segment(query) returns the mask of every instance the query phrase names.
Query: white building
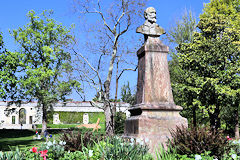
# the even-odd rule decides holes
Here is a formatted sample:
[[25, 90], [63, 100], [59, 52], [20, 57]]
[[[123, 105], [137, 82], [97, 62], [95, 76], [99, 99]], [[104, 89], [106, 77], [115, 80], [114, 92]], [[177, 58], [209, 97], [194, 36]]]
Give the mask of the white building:
[[[39, 109], [38, 111], [37, 103], [35, 102], [24, 103], [19, 106], [17, 106], [14, 104], [10, 105], [12, 106], [7, 106], [7, 102], [0, 102], [0, 129], [32, 129], [34, 124], [41, 124], [42, 122], [42, 113]], [[53, 111], [72, 112], [103, 112], [103, 110], [99, 108], [95, 107], [94, 107], [88, 102], [70, 102], [64, 103], [60, 102], [62, 103], [58, 103], [53, 106]], [[126, 103], [117, 103], [117, 111], [121, 110], [122, 112], [126, 113], [127, 117], [130, 115], [128, 108], [130, 105]]]

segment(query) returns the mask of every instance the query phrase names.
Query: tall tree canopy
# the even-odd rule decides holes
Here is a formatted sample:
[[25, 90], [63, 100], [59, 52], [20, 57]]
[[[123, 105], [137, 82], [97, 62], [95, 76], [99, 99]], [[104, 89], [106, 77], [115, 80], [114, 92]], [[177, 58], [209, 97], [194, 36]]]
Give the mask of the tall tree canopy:
[[17, 72], [18, 68], [19, 61], [19, 57], [15, 52], [11, 52], [6, 49], [4, 45], [3, 38], [2, 34], [0, 32], [0, 87], [1, 85], [0, 92], [0, 99], [6, 100], [10, 99], [14, 99], [19, 95], [16, 95], [18, 87], [19, 87], [18, 82], [18, 77], [14, 74]]
[[193, 122], [193, 125], [196, 126], [196, 119], [197, 113], [196, 115], [195, 105], [193, 105], [193, 103], [194, 95], [192, 95], [185, 90], [180, 90], [179, 87], [178, 83], [181, 82], [184, 72], [180, 65], [178, 64], [179, 59], [176, 48], [175, 47], [180, 44], [185, 43], [189, 43], [193, 41], [193, 34], [196, 30], [196, 19], [192, 11], [186, 9], [183, 14], [176, 22], [167, 32], [167, 39], [170, 43], [170, 55], [172, 59], [169, 62], [169, 66], [171, 81], [173, 92], [174, 100], [177, 105], [181, 105], [184, 109], [181, 113], [184, 117], [188, 118], [188, 122]]
[[[200, 15], [200, 20], [197, 26], [199, 30], [193, 34], [193, 42], [187, 43], [182, 43], [177, 47], [178, 55], [178, 60], [180, 68], [184, 71], [179, 81], [178, 86], [179, 90], [188, 94], [187, 96], [193, 96], [193, 104], [196, 105], [198, 110], [202, 116], [202, 120], [208, 120], [213, 129], [220, 128], [221, 120], [226, 112], [235, 116], [234, 112], [229, 112], [230, 111], [238, 110], [239, 105], [240, 79], [239, 75], [240, 67], [240, 22], [240, 12], [239, 8], [240, 4], [239, 0], [211, 0], [211, 2], [205, 5], [204, 13]], [[236, 117], [234, 116], [230, 116], [227, 118]]]
[[55, 102], [62, 99], [71, 92], [71, 87], [77, 83], [67, 78], [64, 74], [70, 72], [72, 68], [70, 64], [71, 57], [69, 52], [67, 51], [67, 47], [72, 43], [72, 37], [69, 30], [61, 24], [50, 18], [52, 12], [44, 11], [41, 15], [36, 15], [34, 11], [30, 11], [27, 15], [30, 22], [25, 26], [16, 30], [13, 30], [11, 34], [15, 39], [19, 46], [19, 51], [15, 53], [20, 59], [18, 65], [19, 71], [18, 75], [19, 79], [18, 84], [19, 87], [18, 94], [22, 96], [23, 99], [28, 100], [38, 100], [38, 105], [42, 110], [42, 132], [46, 131], [47, 115], [47, 108], [51, 106]]

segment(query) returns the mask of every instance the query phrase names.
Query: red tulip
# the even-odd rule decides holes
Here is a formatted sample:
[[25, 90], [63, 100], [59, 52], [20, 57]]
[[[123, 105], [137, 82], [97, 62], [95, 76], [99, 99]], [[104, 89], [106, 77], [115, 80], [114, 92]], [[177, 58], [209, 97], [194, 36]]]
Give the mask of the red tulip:
[[47, 154], [48, 150], [43, 150], [45, 151], [40, 151], [38, 152], [42, 154], [39, 156], [43, 157], [43, 160], [46, 160], [46, 156], [49, 156]]
[[33, 148], [29, 150], [33, 152], [35, 153], [39, 153], [37, 151], [37, 147], [31, 147]]

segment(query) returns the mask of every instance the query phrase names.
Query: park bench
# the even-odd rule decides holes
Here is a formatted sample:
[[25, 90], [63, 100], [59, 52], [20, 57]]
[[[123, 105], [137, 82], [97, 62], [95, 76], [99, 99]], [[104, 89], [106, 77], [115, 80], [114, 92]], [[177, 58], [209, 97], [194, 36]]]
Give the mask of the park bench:
[[100, 119], [99, 117], [97, 121], [95, 124], [82, 124], [75, 127], [81, 128], [82, 127], [89, 128], [93, 128], [93, 133], [96, 129], [98, 133], [98, 129], [99, 129], [102, 127], [99, 125]]

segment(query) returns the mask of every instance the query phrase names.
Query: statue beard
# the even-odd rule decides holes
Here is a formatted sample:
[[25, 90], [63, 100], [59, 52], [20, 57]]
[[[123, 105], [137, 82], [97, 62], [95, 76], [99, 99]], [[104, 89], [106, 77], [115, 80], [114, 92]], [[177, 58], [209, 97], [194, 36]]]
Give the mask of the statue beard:
[[154, 19], [149, 19], [148, 21], [153, 24], [154, 23], [156, 23], [156, 18], [152, 18]]

